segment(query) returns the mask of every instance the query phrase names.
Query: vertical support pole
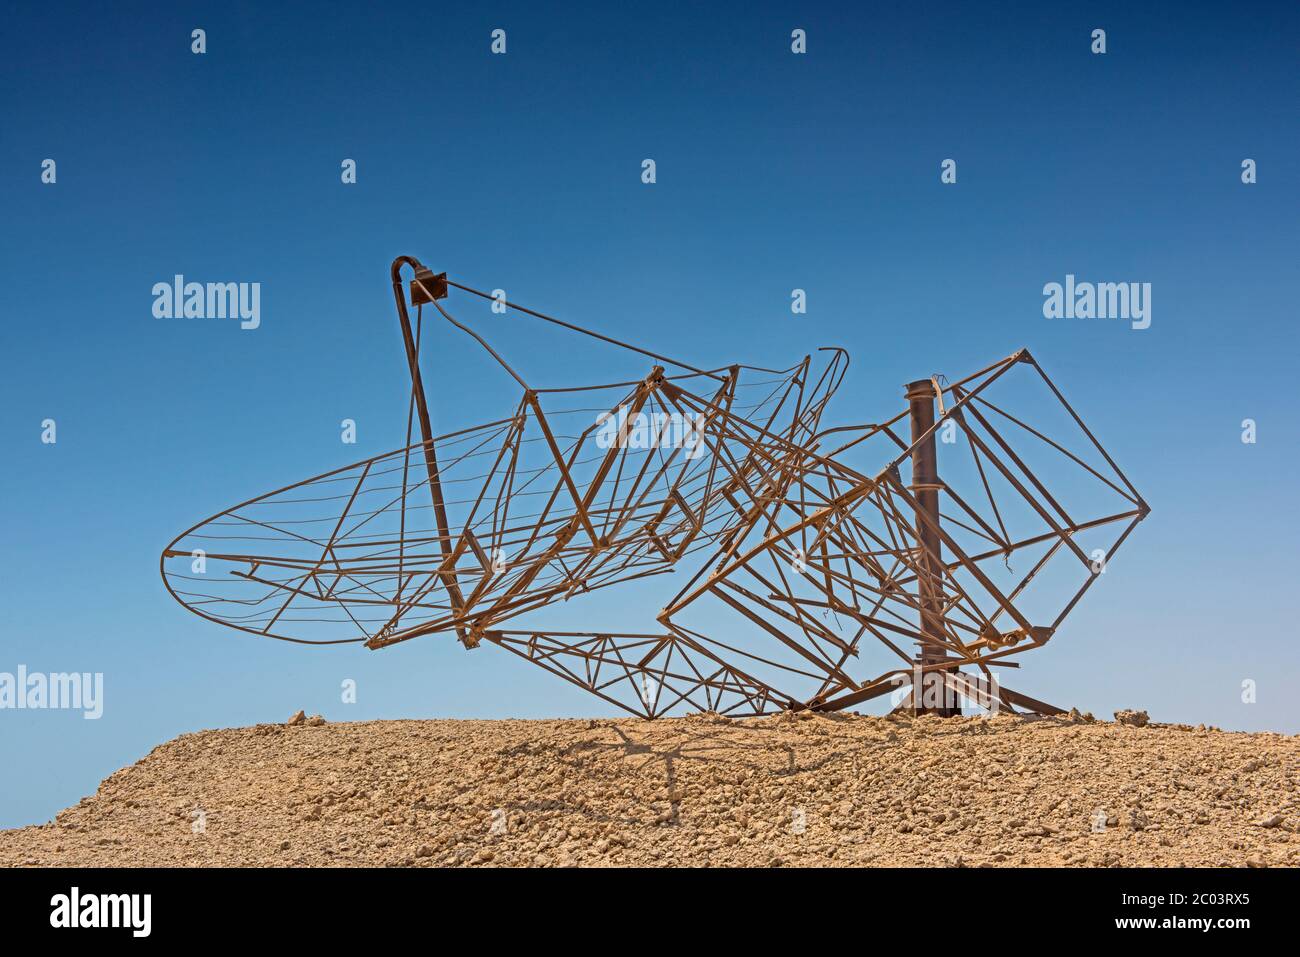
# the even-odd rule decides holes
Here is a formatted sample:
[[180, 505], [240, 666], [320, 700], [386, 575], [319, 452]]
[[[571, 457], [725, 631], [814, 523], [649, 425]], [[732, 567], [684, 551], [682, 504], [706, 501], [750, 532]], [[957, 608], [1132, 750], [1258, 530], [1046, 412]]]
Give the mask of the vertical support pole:
[[[924, 638], [941, 638], [944, 634], [941, 540], [939, 530], [939, 490], [935, 432], [935, 401], [938, 397], [935, 383], [929, 379], [913, 381], [905, 387], [909, 405], [912, 445], [912, 489], [917, 502], [916, 525], [920, 550], [918, 584], [921, 640], [917, 659], [919, 667], [944, 661], [947, 656], [942, 647]], [[942, 703], [939, 707], [924, 706], [923, 688], [914, 684], [912, 691], [912, 709], [917, 713], [933, 713], [947, 717], [961, 714], [960, 705], [950, 700], [948, 688], [943, 684]], [[938, 681], [941, 677], [938, 671], [924, 673], [927, 681]]]
[[[425, 464], [440, 543], [440, 550], [445, 562], [450, 558], [452, 550], [449, 522], [444, 500], [426, 397], [400, 273], [403, 265], [410, 265], [417, 270], [422, 268], [420, 263], [411, 257], [401, 256], [394, 260], [390, 270], [412, 385], [418, 419], [422, 435]], [[464, 606], [464, 600], [454, 569], [449, 569], [442, 576], [455, 612]], [[456, 632], [461, 641], [469, 648], [467, 629], [458, 625]]]

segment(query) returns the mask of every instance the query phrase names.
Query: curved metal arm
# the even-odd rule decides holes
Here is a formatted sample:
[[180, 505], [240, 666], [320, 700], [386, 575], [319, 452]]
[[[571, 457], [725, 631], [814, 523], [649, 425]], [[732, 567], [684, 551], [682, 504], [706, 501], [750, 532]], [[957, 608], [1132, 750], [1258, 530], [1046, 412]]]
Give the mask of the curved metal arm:
[[[415, 271], [423, 268], [419, 261], [410, 256], [400, 256], [393, 261], [390, 272], [408, 361], [414, 399], [421, 430], [426, 468], [440, 542], [440, 550], [444, 560], [441, 576], [455, 607], [463, 607], [464, 601], [451, 560], [452, 552], [450, 528], [444, 500], [425, 391], [423, 385], [415, 339], [412, 331], [401, 279], [401, 268], [409, 264]], [[466, 644], [469, 637], [465, 628], [457, 627], [457, 635]]]

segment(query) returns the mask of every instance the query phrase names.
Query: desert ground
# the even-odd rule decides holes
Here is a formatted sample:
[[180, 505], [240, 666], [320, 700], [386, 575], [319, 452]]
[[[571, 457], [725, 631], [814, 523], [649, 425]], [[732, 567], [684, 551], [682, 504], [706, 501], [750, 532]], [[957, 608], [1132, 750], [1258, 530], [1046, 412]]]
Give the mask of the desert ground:
[[1146, 715], [1108, 723], [1073, 713], [1069, 716], [965, 718], [790, 714], [740, 722], [708, 714], [665, 720], [409, 720], [333, 724], [308, 720], [181, 735], [103, 781], [97, 792], [43, 825], [0, 832], [0, 865], [319, 866], [1026, 866], [1300, 866], [1300, 735], [1229, 733], [1201, 726], [1142, 724]]

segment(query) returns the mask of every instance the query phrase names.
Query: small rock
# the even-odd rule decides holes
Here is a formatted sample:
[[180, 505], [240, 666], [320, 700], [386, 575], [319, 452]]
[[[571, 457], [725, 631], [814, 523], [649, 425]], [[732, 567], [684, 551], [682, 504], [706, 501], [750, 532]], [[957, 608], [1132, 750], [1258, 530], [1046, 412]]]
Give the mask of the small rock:
[[289, 718], [286, 724], [289, 726], [296, 726], [302, 724], [305, 720], [305, 713], [303, 710], [299, 710]]
[[1149, 717], [1146, 711], [1132, 710], [1121, 710], [1114, 713], [1115, 720], [1120, 724], [1141, 727], [1146, 726], [1149, 721]]
[[1259, 827], [1269, 828], [1275, 828], [1281, 825], [1284, 819], [1282, 814], [1275, 814], [1256, 822]]
[[307, 719], [305, 723], [309, 726], [316, 727], [325, 725], [327, 722], [321, 715], [317, 714]]
[[415, 858], [428, 858], [434, 855], [433, 849], [428, 845], [420, 845], [415, 852]]
[[1259, 854], [1254, 854], [1246, 859], [1246, 866], [1250, 868], [1265, 868], [1268, 866]]

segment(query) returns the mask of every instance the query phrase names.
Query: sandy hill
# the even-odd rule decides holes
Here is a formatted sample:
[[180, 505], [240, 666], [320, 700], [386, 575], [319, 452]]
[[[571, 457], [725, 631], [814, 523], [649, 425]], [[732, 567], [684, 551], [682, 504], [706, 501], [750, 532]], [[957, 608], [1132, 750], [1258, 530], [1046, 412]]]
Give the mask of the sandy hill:
[[1300, 736], [1228, 733], [1200, 727], [1093, 722], [1077, 717], [913, 718], [789, 715], [740, 723], [701, 714], [676, 720], [392, 721], [318, 725], [263, 725], [182, 735], [103, 781], [98, 791], [45, 825], [0, 832], [0, 865], [828, 865], [1131, 865], [1300, 866]]

